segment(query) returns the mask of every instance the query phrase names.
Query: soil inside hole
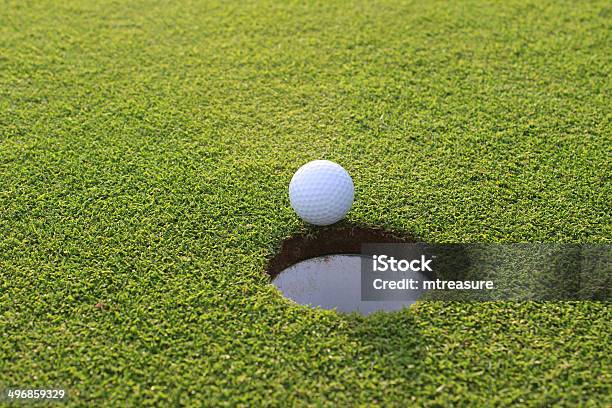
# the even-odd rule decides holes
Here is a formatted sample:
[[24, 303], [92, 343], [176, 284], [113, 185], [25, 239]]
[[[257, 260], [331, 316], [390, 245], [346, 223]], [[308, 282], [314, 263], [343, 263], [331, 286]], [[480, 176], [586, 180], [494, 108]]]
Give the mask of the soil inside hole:
[[266, 269], [272, 280], [282, 271], [292, 265], [307, 259], [328, 255], [339, 254], [359, 254], [361, 250], [361, 245], [365, 243], [406, 243], [417, 242], [414, 238], [408, 236], [379, 229], [360, 227], [345, 227], [341, 228], [326, 228], [320, 229], [313, 233], [297, 235], [289, 238], [284, 241], [278, 254], [270, 260]]

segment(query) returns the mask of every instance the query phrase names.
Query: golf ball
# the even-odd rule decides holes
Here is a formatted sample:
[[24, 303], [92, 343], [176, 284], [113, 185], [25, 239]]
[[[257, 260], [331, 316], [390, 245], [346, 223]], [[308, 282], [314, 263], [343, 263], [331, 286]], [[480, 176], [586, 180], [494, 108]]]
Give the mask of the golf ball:
[[326, 160], [315, 160], [304, 165], [298, 169], [291, 180], [289, 187], [290, 204], [300, 218], [309, 223], [320, 226], [330, 225], [342, 219], [351, 208], [354, 197], [354, 186], [351, 177], [343, 167], [333, 162]]

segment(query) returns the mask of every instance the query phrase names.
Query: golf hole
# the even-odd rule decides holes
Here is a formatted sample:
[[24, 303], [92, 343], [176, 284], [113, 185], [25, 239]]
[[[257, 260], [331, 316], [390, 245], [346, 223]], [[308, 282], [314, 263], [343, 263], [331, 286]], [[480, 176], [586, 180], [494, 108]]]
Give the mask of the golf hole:
[[[269, 262], [268, 271], [274, 284], [284, 296], [299, 304], [344, 312], [357, 312], [364, 315], [379, 311], [396, 311], [414, 304], [416, 300], [406, 301], [361, 301], [361, 267], [362, 257], [360, 253], [362, 243], [394, 243], [415, 242], [413, 239], [376, 229], [358, 228], [344, 228], [340, 229], [323, 229], [312, 235], [303, 235], [290, 238], [283, 243], [280, 253]], [[416, 280], [424, 277], [415, 275]]]

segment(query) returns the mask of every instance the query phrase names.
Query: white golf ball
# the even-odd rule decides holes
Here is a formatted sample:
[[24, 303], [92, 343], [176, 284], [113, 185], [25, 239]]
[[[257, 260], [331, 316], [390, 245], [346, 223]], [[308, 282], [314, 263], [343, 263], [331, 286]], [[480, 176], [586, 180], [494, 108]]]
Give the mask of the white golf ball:
[[351, 177], [343, 167], [333, 162], [326, 160], [315, 160], [304, 165], [298, 169], [291, 180], [289, 187], [289, 196], [291, 205], [300, 218], [309, 223], [320, 226], [330, 225], [342, 219], [351, 208], [354, 197], [354, 186]]

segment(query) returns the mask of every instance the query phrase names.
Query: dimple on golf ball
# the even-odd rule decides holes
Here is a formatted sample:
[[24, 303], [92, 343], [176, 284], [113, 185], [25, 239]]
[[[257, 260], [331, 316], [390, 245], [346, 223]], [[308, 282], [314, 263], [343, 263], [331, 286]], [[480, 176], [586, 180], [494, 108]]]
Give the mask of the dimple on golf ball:
[[327, 160], [315, 160], [304, 165], [298, 169], [291, 180], [289, 187], [290, 204], [300, 218], [309, 223], [320, 226], [330, 225], [342, 219], [351, 208], [354, 197], [354, 184], [348, 172], [340, 165]]

